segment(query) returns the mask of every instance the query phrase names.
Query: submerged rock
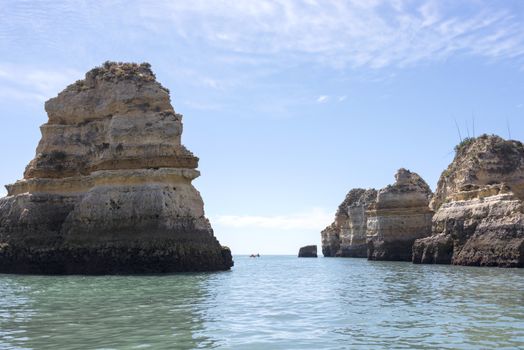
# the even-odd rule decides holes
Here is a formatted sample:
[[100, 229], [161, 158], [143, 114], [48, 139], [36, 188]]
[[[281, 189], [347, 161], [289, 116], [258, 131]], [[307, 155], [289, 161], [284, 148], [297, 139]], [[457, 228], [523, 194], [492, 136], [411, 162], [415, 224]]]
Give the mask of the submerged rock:
[[399, 169], [395, 176], [396, 182], [378, 191], [376, 202], [372, 204], [367, 214], [367, 226], [368, 260], [388, 260], [411, 261], [413, 244], [416, 239], [428, 236], [431, 231], [431, 221], [433, 213], [428, 207], [432, 193], [426, 182], [417, 174], [405, 169]]
[[436, 211], [433, 221], [431, 237], [416, 240], [413, 250], [413, 262], [485, 266], [524, 267], [524, 145], [517, 141], [507, 141], [497, 136], [484, 135], [474, 139], [468, 139], [458, 146], [454, 160], [442, 174], [439, 180], [436, 192], [430, 206]]
[[317, 256], [317, 246], [315, 245], [310, 245], [299, 248], [299, 252], [298, 257], [302, 257], [304, 258], [311, 257], [316, 258]]
[[181, 144], [182, 126], [182, 115], [176, 113], [170, 103], [169, 91], [158, 83], [148, 64], [117, 63], [109, 62], [100, 67], [89, 71], [84, 79], [69, 86], [56, 97], [46, 102], [45, 106], [50, 121], [41, 127], [42, 137], [37, 149], [37, 154], [27, 167], [23, 179], [7, 186], [8, 196], [0, 200], [0, 272], [60, 274], [97, 274], [227, 270], [233, 265], [230, 250], [220, 246], [204, 213], [202, 198], [190, 182], [200, 175], [197, 169], [198, 159]]
[[322, 247], [324, 256], [356, 257], [365, 258], [367, 254], [366, 232], [367, 228], [367, 216], [366, 212], [368, 208], [376, 199], [377, 192], [373, 189], [363, 189], [357, 188], [350, 191], [346, 196], [343, 202], [340, 204], [336, 213], [334, 222], [322, 232]]

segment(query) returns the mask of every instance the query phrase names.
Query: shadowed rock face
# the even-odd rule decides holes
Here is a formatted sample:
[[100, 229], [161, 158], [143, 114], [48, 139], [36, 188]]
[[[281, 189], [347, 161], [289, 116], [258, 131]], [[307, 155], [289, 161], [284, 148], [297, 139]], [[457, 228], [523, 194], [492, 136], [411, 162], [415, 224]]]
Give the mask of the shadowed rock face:
[[351, 190], [342, 205], [338, 209], [336, 217], [336, 221], [340, 229], [340, 237], [341, 239], [339, 255], [343, 257], [350, 257], [365, 258], [367, 255], [367, 209], [376, 201], [377, 193], [376, 189], [371, 189], [365, 190], [361, 189]]
[[413, 248], [413, 262], [485, 266], [524, 267], [524, 145], [517, 141], [507, 141], [497, 136], [483, 136], [470, 140], [457, 149], [456, 155], [453, 161], [440, 177], [437, 189], [431, 205], [436, 211], [433, 221], [431, 237], [417, 240]]
[[300, 247], [298, 257], [304, 257], [302, 258], [312, 257], [316, 258], [317, 256], [317, 246], [315, 245], [310, 245], [308, 246]]
[[7, 186], [8, 196], [0, 200], [0, 272], [60, 274], [96, 274], [226, 270], [233, 265], [230, 250], [220, 246], [204, 213], [202, 198], [190, 182], [198, 176], [198, 159], [181, 144], [182, 116], [174, 111], [170, 103], [169, 92], [157, 82], [148, 64], [108, 63], [87, 73], [85, 79], [69, 86], [56, 97], [46, 102], [49, 122], [41, 127], [42, 137], [37, 149], [37, 155], [27, 166], [23, 180]]
[[412, 255], [412, 245], [416, 239], [428, 236], [431, 231], [432, 212], [428, 206], [432, 193], [425, 181], [417, 174], [405, 169], [400, 169], [395, 176], [396, 182], [378, 191], [376, 202], [372, 204], [367, 213], [367, 227], [368, 259], [375, 260], [388, 260], [411, 261]]
[[339, 206], [335, 216], [335, 221], [322, 232], [322, 247], [324, 256], [356, 257], [365, 258], [367, 254], [366, 232], [367, 226], [367, 210], [370, 205], [375, 202], [377, 193], [375, 189], [363, 189], [357, 188], [350, 191], [346, 196], [344, 200]]
[[335, 257], [339, 251], [340, 247], [340, 231], [338, 227], [333, 223], [329, 226], [328, 226], [323, 230], [321, 232], [322, 254], [323, 252], [324, 257]]

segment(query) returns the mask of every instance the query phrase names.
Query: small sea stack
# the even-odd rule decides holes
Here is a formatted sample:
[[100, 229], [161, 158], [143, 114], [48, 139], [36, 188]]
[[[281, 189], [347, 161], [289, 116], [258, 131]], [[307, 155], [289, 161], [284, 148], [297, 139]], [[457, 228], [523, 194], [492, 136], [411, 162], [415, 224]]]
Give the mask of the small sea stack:
[[182, 116], [175, 112], [170, 102], [169, 91], [157, 82], [149, 64], [107, 62], [102, 66], [89, 71], [83, 79], [69, 86], [56, 97], [46, 102], [45, 106], [49, 119], [41, 128], [42, 136], [34, 158], [27, 167], [22, 180], [7, 186], [8, 196], [0, 200], [0, 273], [59, 274], [114, 274], [228, 270], [233, 264], [230, 250], [219, 244], [204, 213], [202, 198], [191, 182], [201, 174], [197, 171], [198, 159], [181, 144]]
[[368, 211], [367, 227], [368, 259], [377, 260], [412, 261], [412, 245], [416, 239], [429, 236], [431, 232], [431, 222], [433, 213], [428, 206], [432, 195], [431, 189], [427, 184], [418, 174], [402, 168], [398, 170], [395, 176], [395, 183], [378, 191], [376, 201], [370, 207]]
[[298, 257], [301, 258], [317, 258], [317, 246], [315, 245], [309, 245], [300, 248], [299, 251]]
[[452, 162], [440, 177], [435, 194], [430, 204], [435, 213], [433, 219], [431, 236], [416, 241], [413, 248], [413, 263], [455, 264], [462, 265], [512, 267], [524, 267], [524, 146], [520, 141], [506, 140], [494, 135], [483, 135], [476, 138], [468, 138], [456, 147], [456, 155]]

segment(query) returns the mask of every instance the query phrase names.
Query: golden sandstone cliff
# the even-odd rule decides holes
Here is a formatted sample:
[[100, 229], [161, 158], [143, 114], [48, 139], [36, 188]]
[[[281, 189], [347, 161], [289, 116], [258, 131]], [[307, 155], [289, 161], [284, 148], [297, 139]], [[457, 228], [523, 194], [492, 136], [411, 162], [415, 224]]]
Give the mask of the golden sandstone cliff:
[[[396, 175], [396, 183], [379, 191], [376, 200], [365, 205], [366, 219], [359, 220], [361, 228], [365, 224], [368, 247], [366, 255], [368, 259], [383, 260], [410, 260], [416, 263], [433, 263], [483, 266], [524, 267], [524, 145], [518, 141], [508, 141], [496, 136], [483, 135], [477, 138], [468, 139], [457, 147], [455, 159], [442, 174], [438, 183], [436, 192], [433, 196], [428, 186], [418, 175], [402, 169]], [[324, 256], [356, 256], [344, 254], [342, 248], [343, 227], [349, 227], [346, 211], [350, 208], [346, 199], [340, 206], [334, 223], [321, 233]]]
[[26, 168], [24, 179], [7, 186], [8, 196], [0, 200], [0, 272], [71, 274], [75, 273], [95, 274], [225, 270], [233, 266], [230, 250], [220, 246], [204, 213], [202, 198], [190, 182], [198, 176], [198, 159], [181, 144], [182, 116], [176, 113], [170, 103], [169, 91], [158, 83], [148, 64], [138, 64], [106, 62], [103, 66], [89, 71], [83, 79], [69, 86], [56, 97], [46, 102], [45, 106], [50, 121], [41, 127], [42, 135], [35, 157]]
[[430, 206], [435, 211], [431, 237], [416, 241], [414, 247], [413, 262], [418, 263], [449, 263], [463, 265], [517, 267], [524, 267], [524, 145], [518, 141], [507, 141], [499, 137], [484, 135], [475, 139], [469, 140], [459, 147], [453, 161], [440, 177], [435, 195]]

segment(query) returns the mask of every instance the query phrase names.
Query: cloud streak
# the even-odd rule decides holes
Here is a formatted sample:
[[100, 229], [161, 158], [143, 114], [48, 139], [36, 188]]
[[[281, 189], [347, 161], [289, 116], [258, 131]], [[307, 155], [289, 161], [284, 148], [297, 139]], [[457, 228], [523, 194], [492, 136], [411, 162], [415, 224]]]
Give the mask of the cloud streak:
[[443, 60], [455, 54], [469, 54], [495, 59], [511, 59], [524, 57], [524, 34], [522, 20], [500, 2], [476, 1], [463, 1], [459, 2], [430, 0], [422, 3], [410, 0], [388, 1], [384, 0], [358, 1], [326, 0], [322, 1], [276, 0], [246, 1], [227, 0], [221, 1], [195, 0], [190, 2], [176, 1], [157, 2], [155, 7], [143, 6], [140, 12], [145, 21], [163, 21], [185, 39], [203, 41], [221, 50], [226, 50], [231, 53], [256, 55], [260, 57], [275, 56], [314, 61], [337, 67], [344, 66], [378, 68], [390, 66], [404, 67], [425, 61]]
[[323, 103], [327, 102], [329, 97], [326, 95], [322, 95], [318, 97], [316, 101], [319, 103]]
[[29, 68], [22, 65], [8, 64], [4, 64], [0, 63], [0, 99], [28, 100], [33, 101], [42, 102], [54, 96], [66, 86], [79, 79], [84, 75], [78, 71], [70, 69], [57, 70]]
[[270, 229], [287, 230], [314, 230], [318, 231], [326, 227], [333, 218], [332, 214], [327, 213], [325, 210], [318, 208], [314, 208], [307, 212], [284, 215], [268, 216], [236, 215], [220, 215], [214, 218], [213, 222], [220, 226], [232, 228]]

